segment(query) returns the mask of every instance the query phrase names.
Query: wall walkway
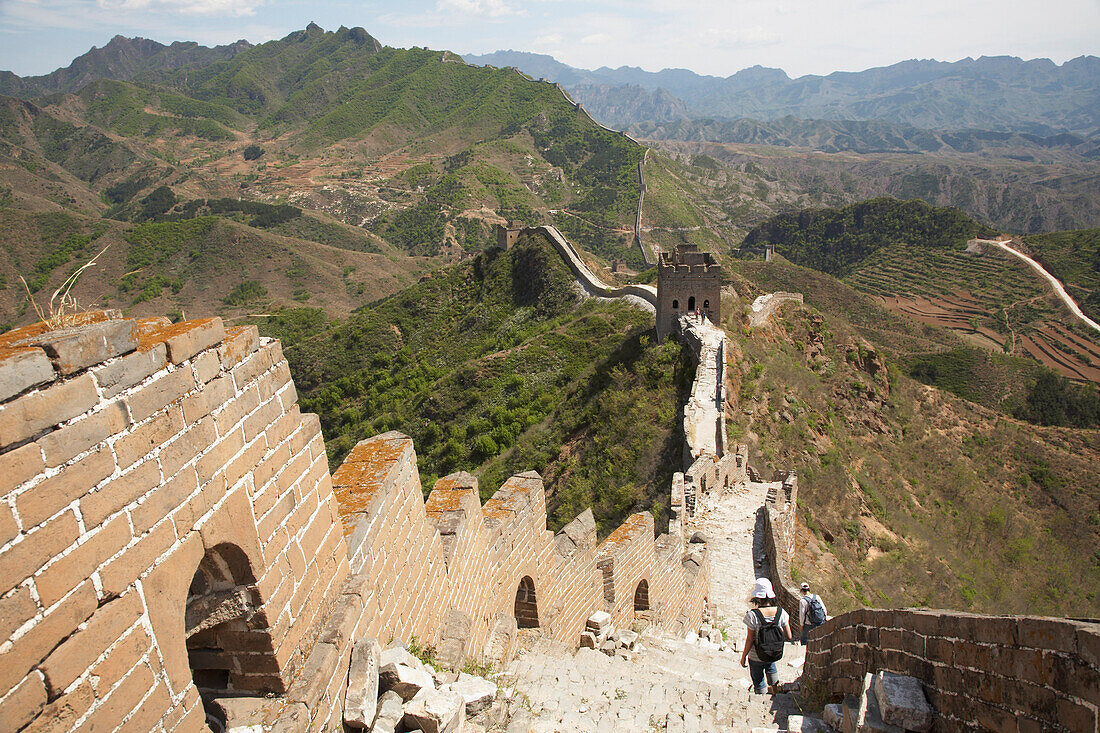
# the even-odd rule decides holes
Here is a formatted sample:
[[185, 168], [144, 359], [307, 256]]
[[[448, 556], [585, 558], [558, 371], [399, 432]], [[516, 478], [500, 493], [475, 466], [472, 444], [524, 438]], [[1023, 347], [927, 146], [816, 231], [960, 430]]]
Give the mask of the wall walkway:
[[657, 302], [657, 292], [654, 286], [633, 284], [622, 286], [610, 286], [598, 278], [583, 261], [575, 247], [554, 227], [548, 225], [524, 229], [523, 234], [536, 234], [544, 237], [562, 257], [568, 267], [587, 292], [592, 295], [608, 298], [633, 297], [645, 303], [647, 307], [655, 311]]

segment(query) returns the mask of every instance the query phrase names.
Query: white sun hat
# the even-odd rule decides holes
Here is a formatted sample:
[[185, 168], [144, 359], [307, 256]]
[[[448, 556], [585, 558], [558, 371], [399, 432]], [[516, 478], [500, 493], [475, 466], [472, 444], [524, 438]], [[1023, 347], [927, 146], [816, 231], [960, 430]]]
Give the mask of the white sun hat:
[[775, 598], [775, 595], [772, 584], [768, 578], [757, 578], [752, 593], [752, 598], [765, 599]]

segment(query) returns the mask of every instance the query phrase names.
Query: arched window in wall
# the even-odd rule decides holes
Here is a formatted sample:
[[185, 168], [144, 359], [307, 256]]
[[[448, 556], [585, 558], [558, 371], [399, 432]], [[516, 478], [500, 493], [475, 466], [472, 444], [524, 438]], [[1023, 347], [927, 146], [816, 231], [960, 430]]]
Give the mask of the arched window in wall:
[[281, 667], [274, 653], [271, 631], [261, 607], [253, 571], [245, 553], [234, 544], [222, 543], [207, 551], [191, 579], [184, 614], [187, 654], [194, 684], [198, 689], [206, 711], [208, 723], [216, 730], [222, 724], [220, 707], [212, 704], [213, 699], [230, 696], [259, 696], [286, 692], [281, 677], [271, 672]]
[[518, 628], [537, 628], [539, 624], [535, 588], [533, 581], [530, 576], [524, 576], [518, 585], [515, 601], [514, 612]]
[[679, 309], [679, 303], [678, 299], [674, 299], [672, 302], [672, 307], [675, 311]]

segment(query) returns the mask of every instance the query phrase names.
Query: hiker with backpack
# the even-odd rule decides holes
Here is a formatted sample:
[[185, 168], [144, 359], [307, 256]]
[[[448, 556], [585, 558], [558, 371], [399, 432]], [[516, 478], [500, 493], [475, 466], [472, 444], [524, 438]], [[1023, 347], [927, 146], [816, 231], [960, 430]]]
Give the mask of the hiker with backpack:
[[807, 645], [809, 631], [825, 623], [827, 619], [827, 612], [824, 604], [819, 595], [809, 593], [810, 585], [804, 581], [800, 587], [801, 595], [799, 612], [801, 629], [800, 642], [803, 647]]
[[[754, 691], [758, 694], [777, 693], [779, 684], [778, 673], [775, 662], [782, 658], [785, 641], [792, 639], [788, 614], [778, 604], [771, 582], [766, 578], [757, 578], [750, 600], [754, 607], [743, 617], [747, 632], [740, 662], [742, 667], [748, 665]], [[764, 682], [765, 674], [768, 682], [766, 689]]]

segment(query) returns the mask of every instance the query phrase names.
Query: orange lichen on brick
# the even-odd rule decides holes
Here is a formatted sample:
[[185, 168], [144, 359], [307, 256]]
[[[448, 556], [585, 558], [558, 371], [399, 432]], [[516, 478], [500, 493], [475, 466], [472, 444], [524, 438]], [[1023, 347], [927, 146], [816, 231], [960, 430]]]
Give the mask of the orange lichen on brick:
[[644, 531], [649, 525], [647, 513], [637, 513], [632, 515], [610, 534], [600, 546], [600, 550], [602, 553], [605, 549], [609, 551], [624, 543], [631, 541], [638, 533]]
[[425, 509], [428, 515], [437, 515], [442, 513], [461, 509], [461, 503], [464, 497], [474, 494], [474, 487], [465, 485], [450, 477], [444, 477], [436, 482], [426, 502]]
[[9, 358], [10, 358], [36, 351], [42, 351], [36, 347], [14, 347], [0, 346], [0, 363]]
[[[0, 347], [8, 347], [22, 340], [40, 335], [50, 330], [47, 323], [41, 321], [36, 323], [21, 327], [0, 335]], [[77, 327], [96, 323], [108, 320], [121, 320], [121, 312], [112, 308], [107, 310], [93, 311], [74, 314], [67, 320], [66, 327]]]
[[139, 351], [147, 351], [159, 344], [163, 343], [176, 336], [204, 326], [215, 320], [214, 318], [204, 318], [180, 322], [173, 324], [169, 322], [165, 325], [153, 321], [161, 321], [165, 319], [142, 319], [147, 322], [140, 328]]
[[[372, 440], [362, 442], [356, 446], [332, 476], [333, 492], [337, 499], [341, 518], [348, 518], [365, 510], [381, 487], [390, 467], [399, 460], [405, 449], [405, 440]], [[345, 534], [351, 524], [345, 521]]]

